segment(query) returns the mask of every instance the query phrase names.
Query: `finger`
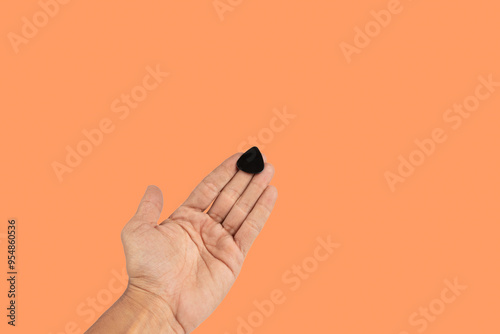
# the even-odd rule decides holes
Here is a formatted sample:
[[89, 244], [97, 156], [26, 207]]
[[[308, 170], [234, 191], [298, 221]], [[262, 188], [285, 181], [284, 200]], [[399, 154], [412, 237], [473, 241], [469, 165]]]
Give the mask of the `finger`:
[[[212, 219], [218, 223], [222, 223], [236, 202], [240, 197], [248, 186], [254, 175], [243, 171], [239, 170], [236, 174], [222, 190], [219, 195], [215, 200], [211, 207], [207, 213]], [[264, 161], [266, 161], [266, 158], [263, 154]]]
[[236, 162], [242, 153], [236, 153], [227, 159], [200, 182], [189, 196], [187, 200], [182, 205], [202, 211], [206, 210], [218, 195], [223, 188], [233, 177], [237, 172]]
[[212, 219], [218, 223], [221, 223], [226, 217], [229, 212], [233, 206], [243, 193], [246, 188], [252, 179], [253, 175], [242, 171], [238, 171], [228, 184], [224, 187], [208, 212], [208, 214]]
[[251, 246], [263, 227], [271, 213], [277, 198], [277, 190], [273, 185], [269, 185], [261, 196], [253, 209], [241, 226], [235, 236], [235, 243], [238, 245], [244, 256], [246, 256]]
[[134, 217], [138, 221], [146, 222], [152, 224], [156, 225], [160, 217], [163, 205], [163, 198], [161, 190], [157, 187], [153, 185], [149, 185], [144, 195], [141, 200], [136, 213]]
[[269, 184], [274, 174], [274, 168], [270, 163], [266, 163], [263, 171], [253, 177], [250, 183], [241, 196], [233, 206], [223, 222], [223, 227], [233, 236], [236, 232], [251, 211], [263, 192]]

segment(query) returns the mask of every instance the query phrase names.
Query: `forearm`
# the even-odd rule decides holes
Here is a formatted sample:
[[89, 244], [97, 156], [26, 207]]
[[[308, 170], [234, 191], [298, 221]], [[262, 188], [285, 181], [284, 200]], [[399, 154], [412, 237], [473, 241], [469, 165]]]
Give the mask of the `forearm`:
[[84, 333], [87, 334], [133, 334], [137, 333], [146, 334], [156, 334], [160, 333], [165, 334], [185, 334], [183, 328], [179, 325], [171, 311], [160, 302], [143, 292], [129, 286], [122, 296]]

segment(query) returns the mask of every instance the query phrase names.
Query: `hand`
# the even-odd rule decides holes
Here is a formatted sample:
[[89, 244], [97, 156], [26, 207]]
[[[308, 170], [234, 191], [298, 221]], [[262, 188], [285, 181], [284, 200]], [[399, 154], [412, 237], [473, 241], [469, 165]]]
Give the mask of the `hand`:
[[186, 201], [165, 220], [158, 224], [163, 204], [162, 192], [155, 186], [149, 186], [140, 203], [136, 214], [124, 227], [121, 234], [124, 247], [129, 283], [125, 295], [132, 301], [148, 310], [159, 322], [167, 320], [174, 333], [189, 333], [211, 314], [226, 295], [236, 279], [251, 245], [263, 227], [272, 210], [277, 197], [277, 189], [269, 184], [274, 174], [274, 168], [267, 162], [264, 170], [255, 176], [237, 169], [236, 162], [242, 153], [238, 153], [227, 159], [201, 182], [190, 195]]

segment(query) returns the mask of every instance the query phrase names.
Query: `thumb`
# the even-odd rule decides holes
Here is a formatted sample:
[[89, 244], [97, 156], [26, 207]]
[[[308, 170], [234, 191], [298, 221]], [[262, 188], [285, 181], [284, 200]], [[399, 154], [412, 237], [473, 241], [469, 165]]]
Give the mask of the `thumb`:
[[135, 224], [140, 224], [145, 223], [153, 225], [156, 225], [160, 217], [163, 205], [163, 198], [161, 190], [157, 186], [149, 185], [144, 195], [141, 200], [136, 213], [131, 221]]

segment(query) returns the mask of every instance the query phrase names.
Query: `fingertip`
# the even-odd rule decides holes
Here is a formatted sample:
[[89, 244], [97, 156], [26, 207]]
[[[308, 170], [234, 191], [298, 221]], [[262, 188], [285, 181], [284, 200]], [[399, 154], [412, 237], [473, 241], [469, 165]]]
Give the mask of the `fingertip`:
[[240, 158], [241, 156], [242, 154], [243, 156], [243, 152], [238, 152], [234, 154], [229, 158], [232, 159], [236, 159], [236, 160]]
[[278, 192], [277, 188], [273, 185], [268, 185], [267, 190], [269, 192], [269, 196], [271, 197], [273, 204], [277, 200], [278, 196]]
[[161, 191], [159, 187], [155, 185], [151, 184], [149, 185], [148, 185], [146, 190], [148, 191], [151, 190], [156, 190]]
[[274, 175], [275, 171], [275, 169], [274, 165], [268, 162], [266, 162], [264, 168], [264, 169], [269, 171], [270, 173]]
[[148, 202], [153, 203], [157, 206], [160, 211], [162, 210], [163, 202], [163, 195], [161, 190], [158, 186], [154, 185], [148, 185], [148, 186], [141, 200], [141, 202], [139, 206], [138, 211], [140, 211], [142, 205], [144, 205], [144, 202]]
[[160, 195], [162, 198], [162, 192], [160, 188], [158, 186], [154, 185], [148, 185], [144, 195], [143, 197], [146, 198], [146, 196], [156, 196]]

